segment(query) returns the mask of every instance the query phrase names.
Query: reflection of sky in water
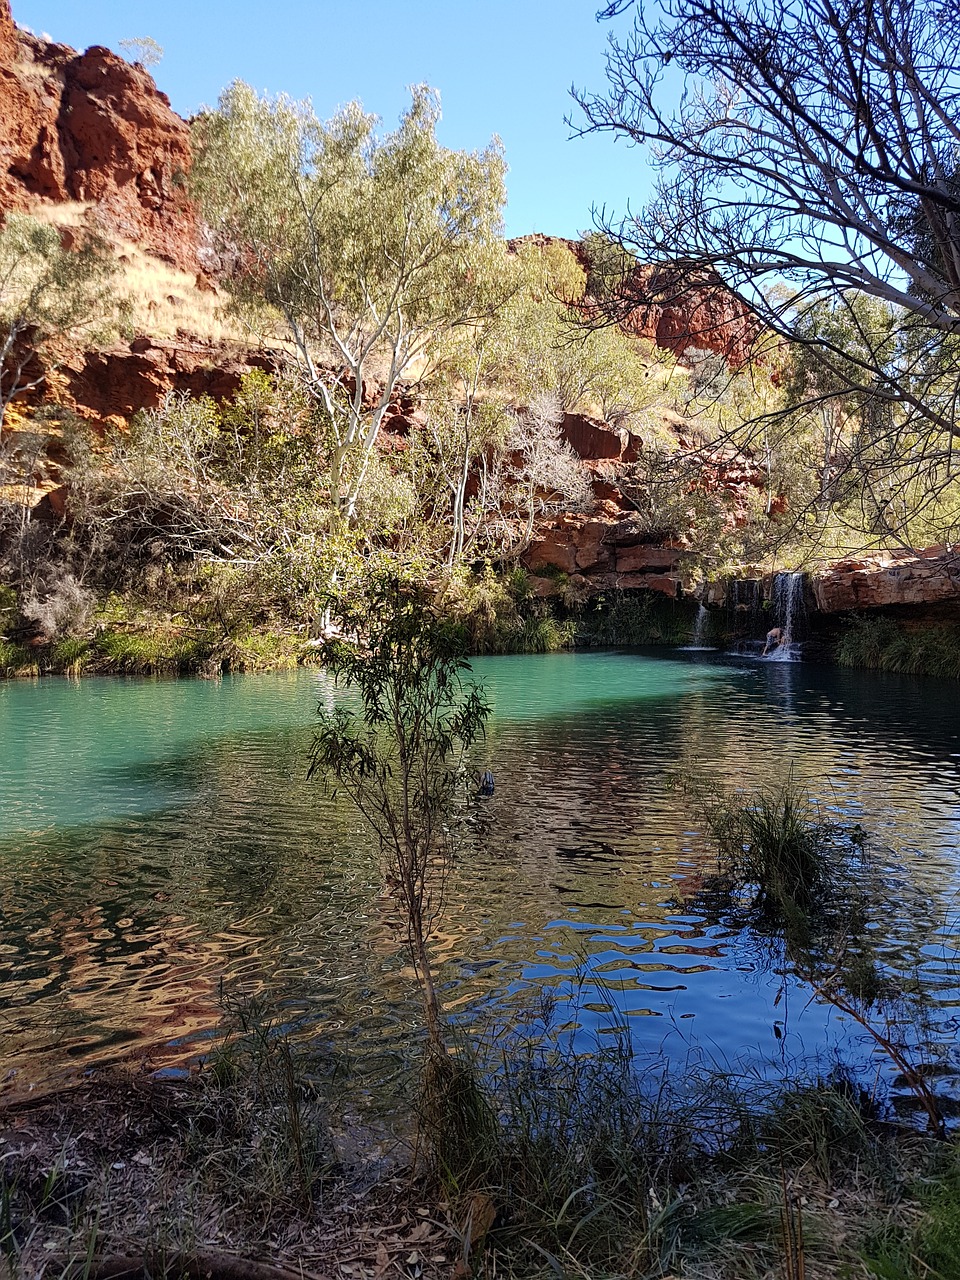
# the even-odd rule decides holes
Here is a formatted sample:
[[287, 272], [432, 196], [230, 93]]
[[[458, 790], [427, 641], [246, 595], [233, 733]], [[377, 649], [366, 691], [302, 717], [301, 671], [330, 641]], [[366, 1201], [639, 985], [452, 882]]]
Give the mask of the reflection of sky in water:
[[[680, 1063], [692, 1057], [727, 1064], [851, 1048], [843, 1018], [815, 1003], [762, 944], [707, 909], [702, 896], [712, 857], [688, 802], [667, 780], [684, 771], [749, 788], [792, 772], [819, 797], [826, 815], [862, 822], [891, 848], [879, 855], [884, 901], [875, 920], [878, 955], [891, 969], [916, 968], [931, 995], [931, 1018], [946, 1028], [957, 1004], [956, 939], [957, 874], [960, 690], [952, 685], [798, 665], [746, 663], [704, 654], [589, 653], [477, 660], [474, 667], [494, 709], [487, 739], [473, 764], [496, 772], [496, 795], [470, 808], [466, 841], [450, 879], [435, 939], [447, 1005], [465, 1026], [522, 1020], [544, 988], [560, 995], [563, 1013], [588, 1040], [622, 1019], [641, 1051]], [[219, 977], [272, 993], [296, 1019], [358, 1052], [372, 1072], [401, 1057], [418, 1013], [395, 903], [384, 893], [372, 841], [349, 806], [304, 779], [316, 703], [333, 697], [329, 680], [313, 671], [206, 681], [61, 680], [0, 684], [0, 1005], [10, 1062], [36, 1074], [70, 1057], [80, 1063], [181, 1040], [189, 1047], [214, 1024]]]

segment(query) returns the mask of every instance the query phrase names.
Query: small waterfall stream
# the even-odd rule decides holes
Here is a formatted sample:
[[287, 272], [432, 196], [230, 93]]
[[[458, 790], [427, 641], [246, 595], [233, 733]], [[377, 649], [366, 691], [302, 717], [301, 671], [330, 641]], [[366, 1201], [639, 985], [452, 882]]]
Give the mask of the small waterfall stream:
[[799, 572], [782, 572], [775, 575], [772, 583], [770, 600], [774, 625], [780, 629], [781, 636], [779, 645], [766, 657], [768, 661], [790, 662], [799, 660], [799, 649], [796, 638], [803, 612], [803, 574]]
[[715, 647], [709, 644], [710, 634], [710, 615], [708, 609], [700, 603], [694, 622], [690, 645], [682, 646], [685, 651], [711, 650]]
[[695, 620], [692, 637], [692, 643], [693, 647], [700, 648], [705, 647], [705, 643], [707, 636], [709, 617], [706, 607], [700, 603]]

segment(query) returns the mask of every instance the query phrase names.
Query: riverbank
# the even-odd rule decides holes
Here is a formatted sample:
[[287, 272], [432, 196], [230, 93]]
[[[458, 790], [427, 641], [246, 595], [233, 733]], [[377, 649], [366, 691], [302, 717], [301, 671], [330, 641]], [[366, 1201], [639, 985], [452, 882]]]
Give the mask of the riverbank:
[[[71, 636], [49, 642], [18, 643], [0, 638], [0, 678], [36, 678], [53, 674], [75, 678], [98, 675], [175, 676], [207, 676], [287, 670], [319, 662], [319, 645], [297, 632], [263, 628], [229, 632], [156, 622], [104, 628], [89, 637]], [[466, 618], [474, 655], [543, 653], [603, 647], [681, 646], [703, 642], [696, 634], [696, 606], [639, 594], [622, 594], [611, 600], [594, 601], [589, 608], [545, 613], [508, 620]], [[800, 649], [817, 662], [875, 671], [960, 680], [960, 625], [937, 621], [905, 624], [894, 618], [854, 615], [834, 623], [827, 635], [810, 638]], [[722, 652], [726, 635], [721, 625], [712, 626], [708, 639]]]
[[414, 1276], [429, 1280], [551, 1276], [755, 1280], [772, 1275], [828, 1280], [844, 1275], [893, 1280], [948, 1280], [960, 1273], [960, 1152], [955, 1141], [939, 1141], [893, 1118], [884, 1101], [837, 1070], [823, 1079], [784, 1079], [775, 1089], [717, 1073], [643, 1087], [621, 1044], [579, 1061], [523, 1045], [492, 1081], [474, 1078], [479, 1108], [452, 1158], [422, 1114], [410, 1112], [375, 1132], [339, 1101], [332, 1066], [287, 1038], [278, 1024], [249, 1019], [228, 1029], [221, 1045], [191, 1078], [174, 1082], [120, 1069], [91, 1076], [72, 1090], [0, 1107], [0, 1244], [10, 1277], [204, 1276], [209, 1280]]
[[296, 636], [277, 631], [255, 630], [227, 634], [174, 625], [154, 625], [138, 628], [106, 628], [89, 637], [71, 636], [45, 643], [20, 644], [0, 640], [0, 676], [15, 677], [110, 675], [168, 676], [201, 675], [214, 676], [230, 672], [243, 673], [289, 669], [317, 661], [317, 649]]
[[[145, 608], [130, 606], [124, 619], [94, 624], [85, 632], [48, 640], [40, 634], [20, 642], [0, 638], [0, 677], [115, 675], [166, 676], [266, 672], [315, 664], [318, 660], [319, 642], [307, 638], [301, 625], [291, 632], [280, 625], [225, 629], [179, 622]], [[473, 655], [547, 653], [567, 649], [654, 644], [681, 645], [689, 640], [696, 606], [644, 593], [622, 593], [581, 606], [549, 605], [530, 596], [523, 573], [513, 575], [513, 589], [498, 580], [440, 602], [451, 618], [463, 625]]]

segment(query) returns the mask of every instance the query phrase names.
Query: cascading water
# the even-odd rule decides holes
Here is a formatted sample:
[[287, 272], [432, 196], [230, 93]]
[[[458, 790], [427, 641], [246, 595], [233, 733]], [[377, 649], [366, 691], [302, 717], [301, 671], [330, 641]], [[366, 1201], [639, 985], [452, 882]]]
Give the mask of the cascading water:
[[780, 629], [781, 636], [779, 645], [768, 655], [768, 661], [790, 662], [799, 660], [799, 647], [795, 640], [803, 610], [803, 574], [799, 572], [783, 572], [775, 575], [772, 583], [770, 600], [774, 625]]
[[709, 612], [705, 606], [700, 604], [695, 618], [690, 645], [682, 646], [684, 651], [711, 650], [715, 647], [708, 644], [710, 629], [710, 617]]
[[761, 583], [756, 579], [730, 579], [728, 583], [726, 595], [726, 629], [731, 641], [732, 652], [753, 652], [755, 647], [755, 638], [761, 626]]
[[694, 624], [692, 639], [693, 646], [700, 648], [705, 647], [705, 642], [707, 635], [707, 630], [709, 619], [708, 611], [704, 605], [700, 604], [697, 613]]

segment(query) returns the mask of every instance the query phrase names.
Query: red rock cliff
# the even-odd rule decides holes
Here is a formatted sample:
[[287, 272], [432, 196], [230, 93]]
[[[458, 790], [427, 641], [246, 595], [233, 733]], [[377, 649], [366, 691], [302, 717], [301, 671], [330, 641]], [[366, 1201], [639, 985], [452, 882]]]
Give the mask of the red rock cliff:
[[[693, 278], [678, 268], [656, 267], [639, 264], [625, 281], [614, 309], [623, 329], [679, 356], [694, 348], [710, 351], [723, 356], [731, 366], [742, 365], [746, 360], [760, 330], [757, 320], [717, 277], [698, 276]], [[523, 243], [544, 246], [553, 243], [563, 244], [576, 258], [586, 271], [590, 265], [583, 242], [536, 233], [508, 241], [508, 247], [515, 252]], [[585, 299], [585, 309], [589, 312], [592, 300]]]
[[194, 272], [200, 267], [198, 219], [182, 182], [191, 165], [190, 130], [145, 70], [98, 46], [79, 54], [67, 47], [43, 41], [16, 29], [8, 0], [0, 0], [0, 211], [29, 209], [39, 200], [89, 202], [103, 226], [182, 269]]

